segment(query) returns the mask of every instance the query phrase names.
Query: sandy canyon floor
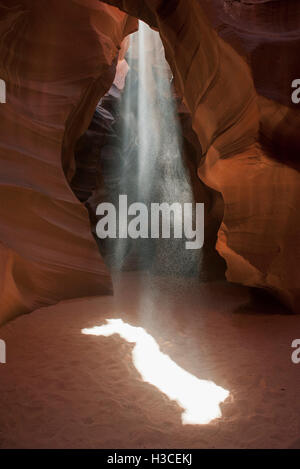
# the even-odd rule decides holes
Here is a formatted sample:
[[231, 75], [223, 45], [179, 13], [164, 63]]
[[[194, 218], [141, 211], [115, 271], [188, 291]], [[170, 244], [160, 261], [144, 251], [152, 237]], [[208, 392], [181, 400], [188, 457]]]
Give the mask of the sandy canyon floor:
[[[300, 316], [288, 314], [273, 302], [268, 308], [259, 300], [253, 301], [249, 289], [225, 283], [200, 283], [193, 279], [172, 279], [129, 273], [115, 278], [115, 296], [74, 300], [38, 310], [0, 327], [0, 338], [7, 342], [7, 364], [0, 364], [0, 448], [279, 448], [300, 448], [300, 366], [292, 363], [292, 341], [300, 336]], [[106, 336], [84, 335], [82, 329], [105, 325], [107, 319], [121, 319], [128, 324], [141, 327], [154, 338], [163, 353], [181, 368], [200, 380], [214, 383], [229, 391], [229, 396], [220, 406], [222, 416], [205, 424], [182, 424], [183, 410], [177, 402], [166, 395], [154, 385], [144, 381], [133, 361], [134, 344], [117, 334]], [[200, 405], [207, 407], [201, 395], [197, 396]]]

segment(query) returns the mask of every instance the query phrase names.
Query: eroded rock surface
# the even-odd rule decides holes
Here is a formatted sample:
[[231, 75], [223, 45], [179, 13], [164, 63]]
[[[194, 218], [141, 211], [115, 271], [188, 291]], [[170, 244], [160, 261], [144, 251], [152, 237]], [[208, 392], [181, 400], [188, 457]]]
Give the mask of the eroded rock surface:
[[[289, 155], [297, 153], [298, 143], [296, 126], [289, 111], [290, 103], [284, 89], [290, 88], [290, 77], [297, 72], [295, 47], [290, 48], [292, 39], [294, 46], [298, 45], [300, 12], [296, 2], [255, 2], [175, 0], [145, 0], [142, 11], [137, 0], [108, 1], [133, 15], [140, 14], [142, 19], [159, 29], [166, 51], [166, 56], [175, 77], [176, 86], [193, 118], [193, 127], [197, 134], [205, 157], [198, 166], [198, 175], [207, 184], [222, 194], [225, 206], [223, 222], [219, 231], [217, 249], [227, 262], [227, 280], [269, 289], [296, 312], [299, 304], [299, 196], [300, 181], [296, 159]], [[273, 69], [266, 67], [276, 52], [278, 60]], [[282, 67], [282, 59], [286, 70], [280, 70], [276, 65]], [[269, 102], [267, 98], [277, 100]], [[280, 47], [275, 45], [280, 40]], [[255, 43], [260, 51], [255, 50]], [[288, 125], [289, 118], [293, 125]], [[281, 142], [278, 147], [274, 142]]]
[[77, 296], [105, 294], [111, 291], [110, 279], [91, 234], [87, 212], [68, 186], [74, 175], [74, 146], [79, 137], [87, 129], [98, 101], [110, 87], [114, 79], [118, 50], [124, 37], [136, 27], [135, 21], [110, 5], [116, 5], [133, 16], [141, 18], [159, 30], [164, 44], [168, 61], [174, 74], [176, 87], [191, 115], [204, 157], [199, 162], [197, 172], [202, 181], [222, 194], [225, 206], [224, 217], [218, 236], [217, 249], [227, 262], [227, 280], [269, 289], [296, 312], [299, 304], [299, 191], [298, 136], [299, 108], [289, 101], [290, 80], [300, 74], [298, 58], [299, 30], [299, 6], [295, 0], [282, 2], [201, 0], [108, 0], [110, 6], [95, 0], [44, 1], [38, 0], [2, 0], [0, 8], [0, 76], [7, 82], [7, 104], [0, 104], [0, 152], [1, 164], [0, 187], [1, 198], [0, 215], [1, 264], [0, 271], [1, 305], [0, 322], [42, 305]]
[[0, 184], [0, 258], [0, 291], [1, 297], [0, 322], [43, 305], [54, 303], [62, 299], [91, 295], [108, 294], [113, 292], [110, 277], [91, 234], [87, 211], [76, 198], [69, 186], [74, 170], [73, 150], [76, 141], [88, 126], [99, 98], [109, 89], [114, 78], [116, 61], [121, 43], [124, 37], [135, 29], [136, 22], [117, 9], [94, 0], [43, 1], [39, 0], [2, 0], [0, 6], [0, 75], [7, 85], [7, 104], [0, 104], [0, 157], [1, 161]]

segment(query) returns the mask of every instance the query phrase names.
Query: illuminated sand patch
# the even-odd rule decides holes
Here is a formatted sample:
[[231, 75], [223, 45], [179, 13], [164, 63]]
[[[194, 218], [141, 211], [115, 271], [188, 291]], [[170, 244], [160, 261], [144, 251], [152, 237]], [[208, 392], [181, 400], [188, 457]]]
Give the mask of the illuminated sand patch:
[[176, 401], [184, 411], [182, 415], [182, 424], [206, 424], [215, 419], [221, 417], [220, 405], [229, 395], [230, 392], [210, 381], [199, 379], [180, 367], [167, 355], [161, 352], [159, 347], [154, 338], [150, 335], [141, 327], [135, 327], [125, 323], [120, 319], [107, 320], [107, 324], [102, 326], [82, 330], [82, 334], [108, 337], [114, 334], [118, 334], [128, 342], [136, 344], [132, 351], [133, 363], [145, 382], [152, 384], [171, 399]]

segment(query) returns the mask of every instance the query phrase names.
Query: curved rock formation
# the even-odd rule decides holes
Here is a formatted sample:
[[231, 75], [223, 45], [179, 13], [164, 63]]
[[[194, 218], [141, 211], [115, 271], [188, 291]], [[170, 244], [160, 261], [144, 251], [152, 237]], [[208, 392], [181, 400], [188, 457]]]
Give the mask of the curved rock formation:
[[274, 0], [199, 0], [205, 12], [220, 36], [229, 43], [244, 57], [251, 68], [254, 83], [258, 93], [291, 107], [296, 107], [291, 100], [291, 84], [294, 79], [300, 77], [299, 49], [300, 45], [300, 3], [296, 0], [286, 0], [282, 1]]
[[[228, 280], [269, 289], [296, 311], [299, 303], [299, 280], [297, 276], [299, 260], [299, 179], [297, 158], [299, 146], [297, 135], [299, 117], [298, 108], [289, 101], [290, 78], [300, 72], [298, 63], [299, 7], [294, 0], [285, 1], [157, 0], [105, 0], [110, 6], [96, 0], [2, 0], [0, 8], [0, 77], [7, 83], [7, 104], [0, 104], [0, 155], [2, 166], [0, 178], [1, 206], [0, 244], [1, 262], [0, 280], [1, 302], [0, 322], [42, 305], [77, 296], [105, 294], [111, 291], [110, 279], [91, 234], [87, 212], [68, 186], [74, 175], [74, 148], [79, 136], [87, 129], [98, 101], [110, 87], [114, 79], [118, 50], [124, 37], [136, 28], [136, 22], [111, 4], [159, 29], [165, 48], [166, 56], [174, 74], [176, 87], [192, 117], [194, 129], [200, 142], [204, 157], [198, 163], [198, 175], [207, 184], [222, 194], [225, 206], [224, 218], [219, 233], [217, 248], [226, 261]], [[280, 54], [280, 66], [273, 66], [276, 54]]]
[[74, 172], [73, 150], [77, 139], [87, 128], [99, 98], [109, 89], [114, 78], [116, 61], [123, 38], [136, 28], [136, 22], [120, 11], [95, 0], [2, 0], [0, 6], [0, 76], [7, 84], [7, 104], [0, 104], [0, 156], [1, 160], [0, 189], [1, 204], [0, 209], [0, 293], [1, 297], [0, 322], [32, 309], [64, 299], [90, 295], [109, 294], [112, 290], [110, 277], [91, 234], [87, 212], [75, 197], [68, 184]]
[[[226, 261], [228, 280], [270, 290], [295, 311], [299, 302], [299, 279], [297, 275], [299, 260], [299, 172], [287, 165], [289, 157], [284, 155], [284, 163], [279, 161], [285, 148], [284, 133], [289, 113], [276, 104], [259, 98], [253, 82], [253, 75], [241, 52], [236, 52], [233, 47], [222, 39], [213, 28], [207, 17], [214, 17], [216, 30], [222, 22], [219, 16], [226, 13], [237, 29], [237, 17], [245, 17], [241, 24], [243, 28], [252, 15], [256, 13], [257, 35], [265, 38], [278, 23], [278, 19], [288, 15], [288, 20], [284, 21], [289, 31], [294, 31], [299, 19], [299, 9], [294, 2], [271, 2], [270, 8], [278, 13], [273, 23], [263, 16], [269, 7], [261, 2], [213, 2], [190, 0], [146, 0], [142, 10], [137, 0], [109, 0], [108, 3], [115, 5], [132, 15], [138, 16], [158, 28], [164, 44], [167, 58], [175, 77], [176, 86], [193, 118], [193, 126], [198, 136], [205, 158], [199, 165], [198, 175], [208, 185], [222, 193], [225, 206], [224, 218], [219, 233], [217, 248]], [[287, 98], [281, 95], [280, 88], [276, 88], [277, 77], [268, 94], [269, 71], [266, 77], [262, 55], [249, 55], [257, 58], [262, 63], [255, 81], [259, 91], [270, 97], [282, 96], [281, 103], [286, 103]], [[279, 78], [284, 82], [289, 79], [294, 61], [288, 61], [288, 73], [280, 72]], [[243, 37], [245, 45], [252, 44], [256, 31], [249, 38], [250, 32], [242, 31], [239, 37]], [[281, 141], [280, 158], [269, 143], [277, 140]], [[292, 142], [296, 142], [296, 126], [288, 131]], [[290, 45], [282, 41], [282, 50]], [[237, 41], [233, 41], [229, 33], [229, 42], [235, 45]], [[253, 66], [257, 71], [256, 62], [253, 58]], [[275, 122], [272, 107], [276, 110]], [[265, 76], [264, 87], [260, 83]], [[267, 22], [270, 29], [264, 28]]]

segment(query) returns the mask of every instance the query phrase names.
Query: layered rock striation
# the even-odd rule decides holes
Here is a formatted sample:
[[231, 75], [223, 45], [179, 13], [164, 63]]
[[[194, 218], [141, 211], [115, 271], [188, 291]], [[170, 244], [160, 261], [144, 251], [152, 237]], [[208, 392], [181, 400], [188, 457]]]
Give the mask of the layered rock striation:
[[2, 0], [0, 6], [0, 77], [5, 81], [7, 88], [6, 104], [0, 104], [0, 157], [1, 161], [0, 182], [0, 299], [0, 323], [20, 314], [60, 300], [89, 295], [110, 294], [112, 290], [110, 275], [99, 253], [91, 232], [87, 211], [74, 195], [69, 185], [74, 173], [74, 147], [78, 138], [87, 128], [99, 99], [110, 87], [113, 81], [120, 47], [124, 37], [136, 28], [136, 22], [119, 10], [94, 0]]
[[[192, 116], [193, 126], [201, 145], [204, 157], [198, 164], [198, 176], [208, 185], [221, 193], [224, 201], [224, 218], [218, 234], [217, 249], [227, 263], [227, 280], [269, 290], [296, 312], [299, 305], [299, 214], [300, 182], [297, 158], [299, 146], [297, 135], [299, 112], [291, 103], [287, 89], [291, 90], [291, 77], [297, 78], [299, 68], [295, 52], [299, 44], [300, 11], [296, 2], [254, 2], [190, 0], [147, 0], [142, 4], [136, 0], [109, 0], [108, 3], [115, 5], [130, 14], [138, 16], [159, 31], [165, 47], [166, 56], [174, 75], [177, 89]], [[277, 61], [272, 68], [272, 59], [277, 53]]]

